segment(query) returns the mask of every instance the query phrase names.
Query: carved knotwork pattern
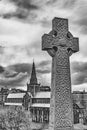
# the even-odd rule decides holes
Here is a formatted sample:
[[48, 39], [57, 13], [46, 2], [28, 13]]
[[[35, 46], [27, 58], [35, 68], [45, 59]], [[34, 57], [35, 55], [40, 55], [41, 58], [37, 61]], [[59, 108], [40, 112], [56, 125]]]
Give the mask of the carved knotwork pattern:
[[71, 130], [71, 129], [73, 125], [73, 114], [72, 101], [71, 96], [72, 98], [71, 91], [71, 84], [70, 69], [69, 56], [74, 52], [75, 52], [79, 51], [78, 38], [73, 37], [73, 36], [68, 30], [68, 21], [67, 19], [55, 18], [54, 18], [52, 22], [52, 31], [48, 34], [43, 35], [42, 40], [42, 49], [47, 51], [52, 57], [52, 71], [51, 88], [51, 97], [50, 118], [50, 122], [49, 129], [52, 130], [61, 130], [65, 129], [67, 130]]
[[52, 70], [52, 85], [51, 102], [50, 115], [51, 113], [50, 122], [50, 126], [54, 125], [53, 126], [53, 129], [68, 127], [72, 127], [73, 122], [72, 109], [71, 91], [71, 87], [70, 72], [69, 58], [68, 51], [64, 48], [60, 47], [56, 53], [57, 54], [53, 57], [52, 61], [53, 59]]

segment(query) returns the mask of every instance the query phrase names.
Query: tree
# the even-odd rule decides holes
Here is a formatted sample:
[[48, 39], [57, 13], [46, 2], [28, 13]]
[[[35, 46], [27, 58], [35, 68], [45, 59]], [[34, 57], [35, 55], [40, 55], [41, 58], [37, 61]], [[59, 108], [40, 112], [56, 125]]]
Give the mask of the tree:
[[6, 127], [6, 122], [5, 115], [0, 113], [0, 130], [7, 130]]
[[25, 113], [25, 111], [18, 107], [15, 108], [11, 109], [13, 108], [7, 109], [9, 110], [5, 113], [0, 115], [0, 127], [1, 129], [0, 130], [30, 130], [30, 128], [29, 115]]

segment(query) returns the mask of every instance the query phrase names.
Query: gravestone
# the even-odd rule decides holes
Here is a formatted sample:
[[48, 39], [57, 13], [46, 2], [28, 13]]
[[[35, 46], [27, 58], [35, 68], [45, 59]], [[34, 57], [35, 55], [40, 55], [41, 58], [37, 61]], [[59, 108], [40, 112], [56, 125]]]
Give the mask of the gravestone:
[[46, 50], [52, 58], [52, 67], [51, 92], [50, 110], [50, 117], [49, 130], [73, 130], [73, 108], [71, 90], [71, 81], [70, 70], [70, 66], [69, 57], [74, 53], [79, 51], [79, 47], [78, 38], [74, 37], [73, 36], [69, 31], [68, 28], [68, 19], [58, 18], [55, 17], [52, 21], [52, 31], [47, 34], [44, 34], [42, 37], [42, 50]]

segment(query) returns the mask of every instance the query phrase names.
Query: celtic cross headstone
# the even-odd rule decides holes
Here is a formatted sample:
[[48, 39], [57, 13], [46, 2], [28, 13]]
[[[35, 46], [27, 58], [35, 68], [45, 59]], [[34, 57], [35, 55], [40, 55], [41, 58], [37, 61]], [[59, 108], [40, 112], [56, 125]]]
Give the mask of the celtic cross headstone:
[[50, 118], [49, 129], [52, 130], [72, 130], [73, 128], [73, 107], [72, 103], [71, 86], [71, 81], [70, 70], [70, 66], [69, 57], [74, 53], [79, 51], [79, 47], [78, 38], [74, 37], [73, 36], [69, 31], [68, 28], [68, 19], [58, 18], [55, 17], [52, 21], [52, 31], [47, 34], [44, 34], [42, 37], [42, 50], [46, 50], [52, 58], [52, 72], [51, 89], [51, 98], [50, 105], [51, 103], [50, 110]]

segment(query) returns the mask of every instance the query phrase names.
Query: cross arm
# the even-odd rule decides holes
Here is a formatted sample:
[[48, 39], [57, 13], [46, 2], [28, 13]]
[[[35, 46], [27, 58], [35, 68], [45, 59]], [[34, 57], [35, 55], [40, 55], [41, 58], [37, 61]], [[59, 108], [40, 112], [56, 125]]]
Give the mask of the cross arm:
[[73, 37], [72, 43], [70, 49], [71, 47], [71, 49], [74, 53], [79, 51], [79, 38]]
[[73, 51], [71, 52], [75, 52], [74, 53], [79, 51], [79, 38], [75, 37], [73, 37], [73, 36], [69, 31], [67, 34], [68, 44], [67, 45], [68, 49], [71, 49]]
[[52, 35], [48, 34], [44, 34], [42, 37], [42, 50], [47, 50], [52, 48], [51, 45], [51, 43], [53, 39]]
[[76, 52], [80, 51], [79, 50], [79, 38], [76, 38], [75, 36], [74, 41], [74, 45], [75, 43], [74, 50]]

